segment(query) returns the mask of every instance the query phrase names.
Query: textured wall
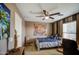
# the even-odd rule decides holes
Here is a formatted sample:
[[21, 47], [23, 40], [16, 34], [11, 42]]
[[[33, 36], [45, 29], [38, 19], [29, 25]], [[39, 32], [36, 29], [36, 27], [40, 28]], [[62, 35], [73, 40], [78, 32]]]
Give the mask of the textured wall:
[[[26, 37], [32, 38], [43, 37], [47, 36], [52, 34], [52, 24], [44, 23], [32, 22], [25, 22], [25, 27], [26, 25], [25, 29], [26, 33]], [[46, 29], [46, 35], [40, 36], [35, 36], [34, 33], [34, 24], [38, 24], [45, 25]]]

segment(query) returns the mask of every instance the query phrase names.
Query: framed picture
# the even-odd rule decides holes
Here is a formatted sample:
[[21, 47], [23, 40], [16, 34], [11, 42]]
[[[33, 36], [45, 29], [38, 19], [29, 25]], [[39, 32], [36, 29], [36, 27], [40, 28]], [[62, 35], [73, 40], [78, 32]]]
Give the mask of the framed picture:
[[46, 34], [46, 24], [34, 24], [34, 36], [45, 36]]
[[[10, 34], [10, 11], [6, 6], [5, 4], [1, 3], [0, 4], [0, 40], [4, 38], [6, 38], [4, 37], [9, 38]], [[6, 36], [7, 36], [7, 37], [6, 37]]]

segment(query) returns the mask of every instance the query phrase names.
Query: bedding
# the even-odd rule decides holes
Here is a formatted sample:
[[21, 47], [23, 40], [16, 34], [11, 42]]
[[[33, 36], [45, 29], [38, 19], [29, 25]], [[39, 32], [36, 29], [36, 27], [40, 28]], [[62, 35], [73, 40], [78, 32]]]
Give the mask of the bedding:
[[47, 48], [54, 47], [61, 46], [61, 39], [59, 37], [55, 36], [51, 36], [43, 38], [37, 38], [36, 40], [36, 44], [39, 51], [41, 48]]
[[46, 37], [48, 38], [38, 38], [36, 39], [40, 41], [38, 42], [54, 42], [58, 40], [56, 37], [52, 38], [50, 37]]

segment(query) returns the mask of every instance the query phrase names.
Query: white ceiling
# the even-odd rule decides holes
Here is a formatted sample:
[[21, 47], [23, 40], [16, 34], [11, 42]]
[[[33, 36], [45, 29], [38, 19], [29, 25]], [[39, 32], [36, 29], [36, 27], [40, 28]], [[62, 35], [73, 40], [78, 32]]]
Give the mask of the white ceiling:
[[[39, 3], [18, 3], [16, 5], [19, 10], [23, 18], [24, 18], [24, 20], [26, 20], [26, 21], [34, 21], [34, 22], [46, 22], [46, 23], [50, 23], [59, 20], [65, 17], [72, 15], [72, 14], [79, 12], [79, 4], [78, 3], [40, 3], [40, 4]], [[36, 17], [36, 16], [39, 16], [40, 14], [33, 14], [33, 13], [31, 13], [31, 10], [32, 12], [41, 12], [44, 9], [44, 10], [47, 10], [49, 13], [56, 13], [56, 12], [59, 12], [63, 14], [63, 16], [58, 16], [56, 15], [56, 16], [53, 16], [55, 19], [47, 19], [47, 20], [42, 20], [42, 18], [41, 17]], [[40, 8], [40, 6], [42, 7]], [[42, 10], [41, 9], [42, 9]]]

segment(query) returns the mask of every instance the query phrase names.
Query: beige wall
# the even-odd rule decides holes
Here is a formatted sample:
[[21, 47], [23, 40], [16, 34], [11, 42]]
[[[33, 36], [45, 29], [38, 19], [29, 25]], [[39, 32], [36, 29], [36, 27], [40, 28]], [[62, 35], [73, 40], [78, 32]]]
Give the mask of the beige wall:
[[[22, 28], [22, 32], [23, 31], [21, 35], [22, 37], [22, 45], [24, 42], [24, 34], [25, 36], [24, 32], [25, 34], [24, 29], [25, 28], [24, 25], [25, 27], [24, 21], [21, 14], [20, 14], [18, 9], [17, 9], [16, 5], [11, 3], [12, 4], [6, 4], [6, 5], [11, 11], [11, 18], [10, 22], [11, 20], [10, 24], [11, 22], [10, 27], [10, 36], [13, 40], [10, 41], [11, 42], [9, 47], [11, 50], [14, 46], [14, 39], [13, 39], [14, 37], [15, 24], [15, 13], [16, 11], [19, 15], [19, 16], [22, 20], [22, 26], [21, 24]], [[18, 22], [19, 22], [19, 21], [18, 20]], [[11, 44], [12, 44], [12, 45], [11, 46]]]
[[46, 33], [47, 36], [52, 34], [52, 24], [44, 23], [32, 22], [27, 22], [29, 21], [25, 22], [25, 25], [26, 37], [33, 38], [42, 37], [46, 37], [44, 36], [36, 36], [32, 35], [34, 34], [34, 24], [41, 24], [46, 25], [46, 31], [47, 35]]

